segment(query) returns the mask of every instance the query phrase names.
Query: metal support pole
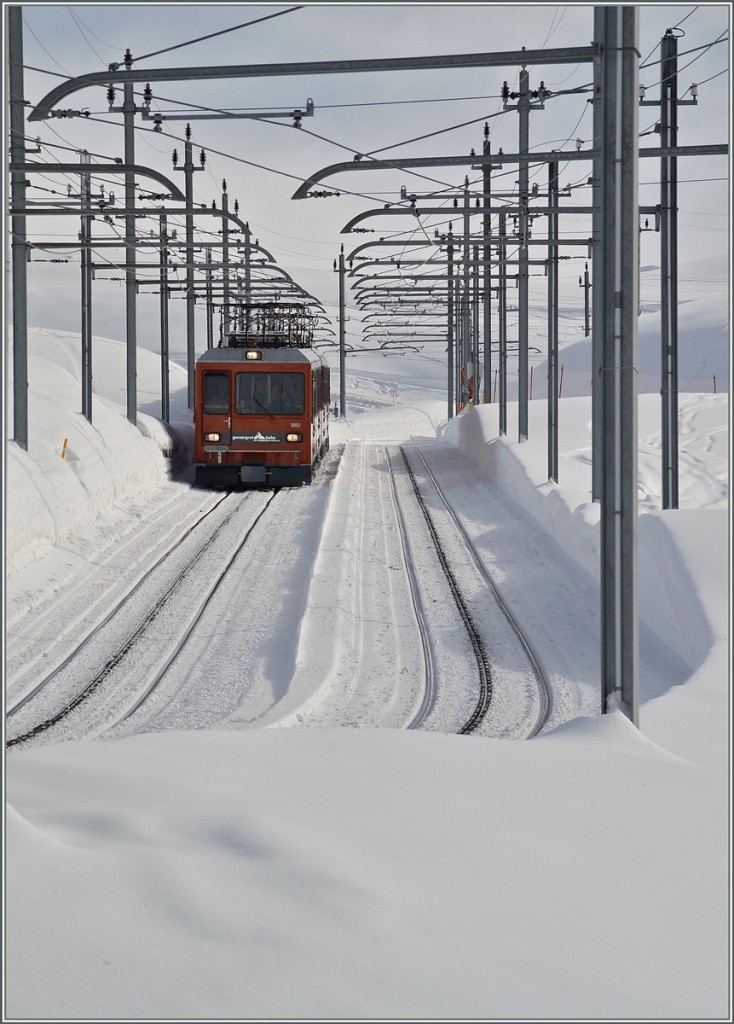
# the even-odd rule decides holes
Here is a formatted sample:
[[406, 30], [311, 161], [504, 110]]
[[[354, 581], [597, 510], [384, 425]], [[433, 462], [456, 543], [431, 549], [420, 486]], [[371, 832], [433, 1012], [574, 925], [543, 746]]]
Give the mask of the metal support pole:
[[[678, 351], [677, 224], [677, 156], [661, 157], [661, 192], [660, 215], [661, 247], [661, 284], [662, 442], [662, 508], [667, 509], [679, 508], [678, 449]], [[660, 137], [661, 147], [677, 147], [677, 36], [669, 29], [661, 41], [661, 96]]]
[[[592, 265], [596, 285], [592, 295], [591, 395], [592, 485], [592, 501], [601, 501], [603, 457], [602, 382], [603, 353], [602, 349], [608, 291], [604, 260], [605, 254], [603, 231], [603, 199], [607, 126], [607, 111], [613, 95], [613, 68], [608, 60], [597, 58], [593, 64], [592, 132], [595, 143], [592, 167]], [[606, 45], [607, 13], [613, 9], [596, 6], [594, 10], [593, 42], [601, 48]]]
[[498, 248], [499, 272], [498, 299], [499, 348], [499, 436], [507, 436], [507, 295], [506, 246], [505, 242], [507, 213], [499, 213], [499, 230], [500, 244]]
[[585, 265], [583, 277], [579, 279], [579, 284], [584, 290], [584, 329], [585, 337], [588, 337], [591, 331], [590, 320], [590, 282], [588, 265], [588, 261]]
[[214, 348], [213, 335], [213, 306], [212, 275], [211, 264], [212, 260], [211, 249], [208, 247], [206, 255], [206, 324], [207, 350]]
[[170, 420], [169, 354], [169, 328], [168, 305], [169, 292], [168, 285], [168, 251], [167, 218], [165, 214], [161, 214], [159, 219], [160, 241], [160, 322], [161, 352], [161, 418], [167, 424]]
[[[227, 309], [229, 302], [229, 276], [230, 272], [229, 255], [229, 230], [226, 216], [222, 225], [222, 236], [223, 240], [222, 259], [223, 266], [222, 270], [223, 280], [223, 304], [224, 308], [223, 315], [226, 318], [228, 314]], [[228, 197], [226, 180], [222, 182], [223, 190], [221, 200], [223, 213], [228, 215]]]
[[[91, 174], [85, 172], [80, 175], [81, 206], [82, 210], [80, 235], [81, 251], [81, 354], [82, 388], [82, 414], [91, 423], [92, 419], [92, 255], [90, 246], [91, 236]], [[80, 155], [80, 163], [87, 167], [90, 162], [89, 152], [82, 151]]]
[[346, 354], [345, 331], [345, 318], [346, 314], [345, 303], [345, 268], [344, 247], [342, 243], [340, 250], [338, 267], [339, 273], [339, 353], [340, 375], [340, 415], [343, 419], [346, 414]]
[[[483, 296], [484, 300], [483, 317], [484, 384], [483, 401], [488, 402], [492, 401], [491, 390], [491, 375], [492, 369], [491, 346], [492, 341], [491, 332], [491, 215], [487, 212], [483, 218], [483, 235], [484, 239], [483, 256]], [[489, 163], [483, 170], [483, 202], [485, 208], [489, 208], [491, 200], [491, 167]], [[484, 132], [483, 155], [488, 155], [490, 151], [489, 126], [485, 123]]]
[[184, 167], [186, 208], [185, 223], [186, 245], [186, 322], [188, 404], [189, 410], [194, 408], [195, 356], [195, 336], [194, 317], [195, 295], [193, 262], [194, 258], [193, 243], [194, 222], [192, 214], [193, 204], [193, 179], [194, 167], [190, 125], [187, 124], [185, 132], [185, 154]]
[[[136, 272], [135, 175], [129, 171], [125, 171], [125, 237], [126, 253], [125, 270], [126, 292], [126, 351], [127, 417], [130, 422], [135, 424], [137, 420], [137, 380], [136, 283]], [[125, 81], [124, 86], [123, 114], [124, 118], [124, 159], [126, 165], [133, 165], [135, 161], [134, 145], [135, 135], [134, 122], [136, 110], [132, 82]]]
[[470, 367], [473, 378], [472, 404], [477, 405], [479, 401], [481, 374], [481, 369], [479, 347], [479, 281], [480, 277], [478, 265], [479, 259], [479, 248], [475, 245], [473, 250], [472, 302], [472, 315], [471, 362]]
[[[558, 414], [559, 410], [558, 387], [558, 296], [559, 290], [558, 257], [558, 245], [549, 243], [548, 251], [548, 479], [558, 482]], [[548, 242], [556, 242], [558, 238], [558, 162], [551, 162], [548, 166], [548, 202], [550, 208], [556, 208], [556, 212], [548, 214]]]
[[465, 181], [463, 212], [464, 233], [463, 238], [463, 277], [462, 300], [461, 393], [461, 409], [465, 408], [469, 397], [468, 381], [470, 354], [470, 336], [471, 332], [470, 321], [470, 199], [468, 187], [468, 181]]
[[252, 284], [251, 275], [251, 246], [249, 226], [249, 222], [247, 222], [245, 236], [245, 300], [249, 308], [249, 306], [252, 300], [251, 297]]
[[461, 282], [458, 271], [455, 276], [454, 310], [456, 343], [455, 348], [455, 358], [456, 406], [457, 412], [461, 411], [462, 405], [462, 389], [461, 376], [463, 343], [462, 339], [463, 333], [462, 329], [463, 323], [461, 300]]
[[454, 323], [454, 261], [453, 226], [449, 223], [447, 254], [447, 278], [448, 282], [447, 299], [447, 327], [448, 335], [447, 358], [448, 388], [448, 419], [453, 418], [455, 409], [454, 400], [455, 385], [454, 366], [454, 344], [455, 340]]
[[519, 262], [518, 277], [518, 441], [522, 442], [528, 439], [528, 304], [529, 294], [528, 242], [529, 220], [528, 216], [529, 188], [529, 173], [527, 155], [529, 151], [529, 116], [530, 112], [529, 75], [527, 69], [523, 67], [520, 73], [518, 106], [519, 122], [519, 137], [518, 152], [521, 158], [519, 164], [519, 206], [518, 229], [519, 241], [518, 258]]
[[[26, 217], [22, 214], [14, 214], [11, 221], [12, 239], [11, 247], [12, 281], [13, 351], [13, 398], [14, 442], [26, 451], [28, 447], [28, 336], [27, 313], [27, 248]], [[10, 120], [10, 152], [12, 165], [22, 164], [25, 159], [25, 137], [22, 7], [12, 5], [8, 10], [8, 60]], [[22, 171], [11, 171], [11, 197], [13, 210], [21, 210], [26, 208], [26, 177]]]
[[602, 713], [620, 710], [636, 725], [638, 718], [639, 626], [638, 618], [637, 575], [637, 366], [638, 276], [638, 117], [639, 7], [607, 7], [602, 9], [601, 104], [604, 108], [603, 131], [598, 143], [601, 153], [601, 223], [594, 226], [601, 234], [602, 266], [594, 265], [599, 284], [594, 292], [606, 292], [603, 323], [594, 322], [595, 334], [601, 331], [602, 469], [601, 514], [601, 630]]

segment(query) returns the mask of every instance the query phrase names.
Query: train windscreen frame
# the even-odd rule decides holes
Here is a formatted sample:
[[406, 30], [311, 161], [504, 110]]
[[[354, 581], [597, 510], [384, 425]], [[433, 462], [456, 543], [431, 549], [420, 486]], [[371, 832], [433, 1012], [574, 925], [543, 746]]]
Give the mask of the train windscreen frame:
[[235, 374], [235, 411], [237, 415], [256, 415], [264, 413], [271, 415], [301, 415], [305, 413], [305, 378], [302, 373], [281, 371], [250, 371]]

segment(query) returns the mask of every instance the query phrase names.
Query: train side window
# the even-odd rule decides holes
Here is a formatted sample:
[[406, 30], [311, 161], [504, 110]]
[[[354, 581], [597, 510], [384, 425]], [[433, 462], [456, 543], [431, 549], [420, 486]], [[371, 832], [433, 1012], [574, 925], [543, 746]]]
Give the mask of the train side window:
[[322, 370], [322, 378], [323, 394], [322, 399], [325, 406], [330, 405], [330, 367], [324, 366]]
[[284, 373], [276, 375], [280, 377], [281, 399], [281, 412], [286, 413], [301, 413], [305, 411], [305, 379], [301, 373]]
[[225, 372], [206, 372], [203, 376], [203, 409], [205, 413], [225, 414], [230, 412], [230, 374]]

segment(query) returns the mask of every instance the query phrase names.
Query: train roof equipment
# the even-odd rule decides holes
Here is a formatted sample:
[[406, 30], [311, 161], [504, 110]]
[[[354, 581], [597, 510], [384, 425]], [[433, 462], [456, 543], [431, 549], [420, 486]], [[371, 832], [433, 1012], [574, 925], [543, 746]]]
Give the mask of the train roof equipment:
[[305, 303], [275, 301], [271, 302], [248, 302], [231, 303], [221, 307], [220, 340], [218, 347], [240, 349], [292, 348], [296, 349], [311, 348], [313, 344], [313, 328], [318, 316]]

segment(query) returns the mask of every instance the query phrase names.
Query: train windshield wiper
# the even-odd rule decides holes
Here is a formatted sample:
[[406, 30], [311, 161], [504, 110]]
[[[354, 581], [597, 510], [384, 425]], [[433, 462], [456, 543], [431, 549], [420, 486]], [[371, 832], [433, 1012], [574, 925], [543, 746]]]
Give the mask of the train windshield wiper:
[[264, 405], [257, 397], [253, 395], [252, 397], [253, 403], [260, 407], [263, 411], [273, 419], [275, 418], [275, 414]]

